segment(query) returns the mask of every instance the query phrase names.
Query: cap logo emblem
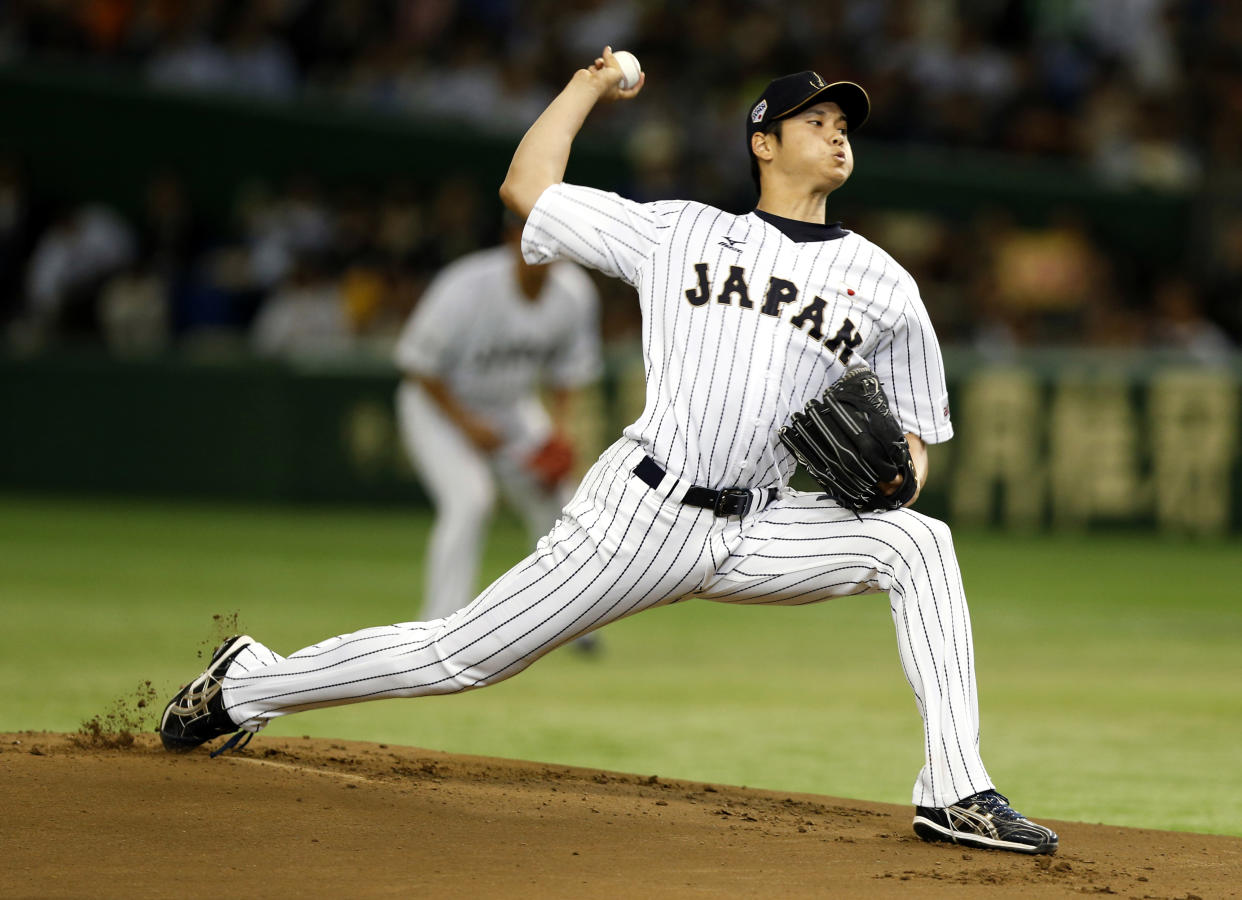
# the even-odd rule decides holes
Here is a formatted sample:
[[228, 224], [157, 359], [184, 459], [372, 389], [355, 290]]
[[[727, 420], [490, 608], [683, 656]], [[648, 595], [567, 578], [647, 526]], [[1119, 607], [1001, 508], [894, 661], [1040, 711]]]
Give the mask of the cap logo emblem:
[[810, 81], [811, 86], [817, 89], [821, 89], [827, 86], [826, 85], [823, 79], [818, 73], [812, 72], [812, 77]]
[[767, 110], [768, 106], [766, 98], [760, 101], [753, 109], [751, 115], [751, 119], [752, 123], [758, 123], [762, 121]]

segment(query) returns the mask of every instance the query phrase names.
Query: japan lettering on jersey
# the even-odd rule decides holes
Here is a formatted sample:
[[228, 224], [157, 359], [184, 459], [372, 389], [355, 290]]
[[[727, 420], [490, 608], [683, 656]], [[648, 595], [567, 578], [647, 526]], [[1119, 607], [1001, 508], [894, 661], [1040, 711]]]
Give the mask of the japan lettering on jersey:
[[796, 242], [754, 213], [739, 216], [693, 201], [663, 201], [641, 204], [595, 189], [559, 183], [541, 194], [523, 233], [523, 252], [530, 263], [566, 257], [625, 281], [636, 288], [642, 309], [647, 391], [644, 413], [625, 432], [679, 478], [708, 488], [761, 487], [787, 482], [796, 464], [777, 438], [778, 427], [861, 360], [877, 372], [901, 427], [933, 444], [952, 437], [942, 359], [934, 331], [913, 279], [882, 248], [849, 231], [837, 240]]

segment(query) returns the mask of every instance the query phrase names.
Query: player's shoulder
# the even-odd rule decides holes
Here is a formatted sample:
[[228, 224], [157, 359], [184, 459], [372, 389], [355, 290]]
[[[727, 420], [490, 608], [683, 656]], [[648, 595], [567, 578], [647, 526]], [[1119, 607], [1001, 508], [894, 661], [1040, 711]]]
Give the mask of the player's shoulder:
[[[422, 319], [438, 319], [459, 315], [468, 310], [477, 313], [478, 305], [496, 292], [494, 286], [507, 277], [511, 264], [511, 252], [507, 247], [501, 246], [468, 253], [446, 264], [435, 274], [413, 312], [413, 316]], [[469, 304], [461, 302], [463, 297], [472, 298]]]
[[683, 242], [696, 242], [702, 240], [718, 240], [720, 235], [737, 232], [739, 227], [750, 230], [744, 221], [747, 216], [725, 210], [704, 202], [681, 199], [658, 199], [645, 202], [640, 206], [647, 212], [663, 242], [671, 248], [681, 246]]
[[487, 277], [495, 273], [505, 271], [511, 257], [511, 252], [506, 246], [495, 246], [467, 253], [445, 264], [436, 274], [434, 280], [442, 286], [468, 282]]
[[715, 209], [706, 204], [696, 201], [672, 198], [640, 199], [629, 197], [615, 191], [600, 188], [562, 183], [556, 187], [563, 195], [584, 202], [590, 202], [590, 198], [607, 198], [615, 202], [619, 202], [654, 217], [677, 216], [688, 210], [693, 211], [701, 209]]
[[650, 201], [647, 205], [656, 213], [667, 216], [680, 217], [685, 217], [702, 220], [705, 216], [710, 219], [730, 224], [743, 217], [707, 203], [693, 200], [674, 199]]
[[443, 272], [456, 274], [489, 272], [497, 269], [504, 270], [511, 264], [512, 250], [503, 244], [474, 251], [467, 253], [446, 265]]
[[594, 282], [586, 271], [580, 266], [570, 261], [562, 260], [551, 264], [549, 271], [549, 278], [559, 291], [570, 298], [576, 304], [587, 304], [596, 302], [598, 293]]

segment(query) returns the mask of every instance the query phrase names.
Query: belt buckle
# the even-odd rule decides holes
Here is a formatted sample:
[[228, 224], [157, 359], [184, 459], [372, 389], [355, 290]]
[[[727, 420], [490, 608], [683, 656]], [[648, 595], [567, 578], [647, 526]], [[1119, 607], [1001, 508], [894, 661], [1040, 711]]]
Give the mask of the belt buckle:
[[719, 491], [713, 509], [714, 514], [719, 517], [725, 517], [733, 515], [744, 517], [749, 512], [753, 502], [753, 496], [749, 490], [739, 489], [725, 489]]

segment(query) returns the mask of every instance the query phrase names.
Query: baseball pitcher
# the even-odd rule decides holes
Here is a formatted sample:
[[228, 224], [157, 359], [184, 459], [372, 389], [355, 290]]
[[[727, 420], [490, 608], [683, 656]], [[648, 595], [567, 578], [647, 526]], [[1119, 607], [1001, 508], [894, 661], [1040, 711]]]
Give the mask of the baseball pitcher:
[[[826, 201], [854, 170], [849, 133], [866, 122], [870, 103], [862, 87], [804, 72], [774, 79], [745, 111], [746, 140], [760, 197], [754, 211], [739, 216], [693, 201], [633, 202], [611, 193], [561, 182], [574, 138], [597, 103], [635, 98], [645, 82], [621, 89], [622, 70], [608, 48], [592, 65], [578, 71], [520, 141], [500, 193], [507, 206], [526, 219], [522, 250], [530, 263], [568, 258], [634, 285], [642, 306], [647, 393], [644, 412], [590, 469], [561, 518], [533, 552], [462, 610], [443, 620], [385, 626], [331, 638], [285, 657], [245, 635], [226, 640], [203, 673], [168, 704], [160, 729], [166, 747], [183, 750], [236, 730], [235, 742], [276, 717], [301, 710], [372, 699], [448, 693], [486, 686], [516, 674], [557, 646], [627, 615], [693, 597], [728, 603], [803, 605], [861, 593], [886, 593], [891, 607], [900, 661], [924, 724], [924, 761], [913, 788], [914, 829], [923, 839], [1036, 854], [1054, 853], [1058, 836], [1022, 816], [996, 791], [979, 753], [979, 721], [969, 614], [949, 528], [909, 508], [929, 476], [925, 445], [952, 437], [940, 349], [915, 282], [883, 249], [826, 217]], [[800, 459], [824, 489], [805, 493], [787, 486]]]

